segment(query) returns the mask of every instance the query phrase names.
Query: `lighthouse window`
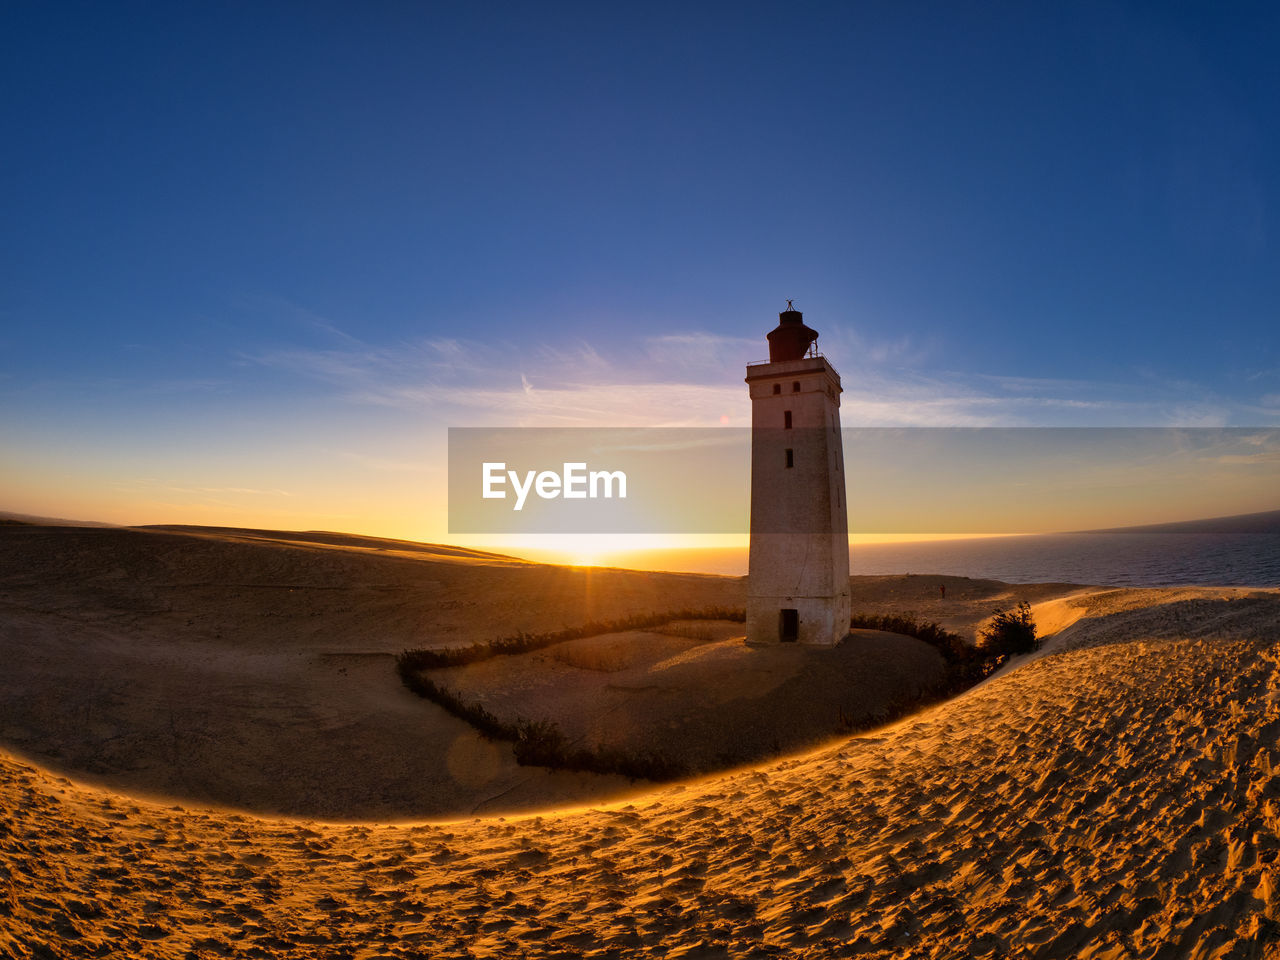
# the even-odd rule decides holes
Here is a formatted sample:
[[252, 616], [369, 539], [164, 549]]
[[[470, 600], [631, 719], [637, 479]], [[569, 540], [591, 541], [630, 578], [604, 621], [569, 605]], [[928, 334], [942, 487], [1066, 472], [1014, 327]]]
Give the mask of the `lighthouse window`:
[[792, 392], [800, 392], [801, 387], [800, 382], [797, 381], [792, 383]]
[[786, 468], [792, 468], [794, 465], [794, 457], [792, 448], [787, 448], [785, 451], [785, 464]]
[[773, 394], [781, 394], [781, 384], [775, 383], [772, 390]]
[[784, 429], [792, 429], [792, 412], [788, 410], [784, 412]]

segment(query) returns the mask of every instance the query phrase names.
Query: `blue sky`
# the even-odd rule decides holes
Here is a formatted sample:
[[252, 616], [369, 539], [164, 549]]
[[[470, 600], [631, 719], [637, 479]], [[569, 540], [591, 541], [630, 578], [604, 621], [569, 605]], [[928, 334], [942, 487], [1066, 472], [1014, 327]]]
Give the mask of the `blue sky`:
[[[846, 381], [845, 422], [876, 425], [1271, 425], [1280, 422], [1278, 203], [1280, 199], [1280, 72], [1274, 52], [1280, 9], [1271, 4], [692, 3], [688, 4], [7, 4], [0, 13], [0, 422], [6, 466], [0, 508], [139, 521], [246, 519], [391, 531], [365, 499], [406, 504], [437, 485], [447, 425], [741, 425], [749, 414], [740, 365], [765, 354], [763, 335], [792, 296]], [[405, 535], [431, 535], [442, 510], [403, 508]]]

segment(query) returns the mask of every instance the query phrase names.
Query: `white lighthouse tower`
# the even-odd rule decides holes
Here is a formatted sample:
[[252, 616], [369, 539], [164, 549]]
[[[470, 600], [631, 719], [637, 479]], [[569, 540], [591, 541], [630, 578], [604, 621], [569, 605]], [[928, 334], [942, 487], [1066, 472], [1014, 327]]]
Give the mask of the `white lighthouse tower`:
[[748, 643], [795, 642], [822, 645], [836, 644], [848, 633], [850, 622], [848, 531], [839, 412], [841, 381], [831, 364], [813, 348], [819, 334], [803, 324], [803, 315], [788, 302], [788, 309], [779, 315], [780, 325], [767, 335], [770, 361], [749, 364], [746, 378], [752, 403], [752, 469], [749, 574], [746, 629]]

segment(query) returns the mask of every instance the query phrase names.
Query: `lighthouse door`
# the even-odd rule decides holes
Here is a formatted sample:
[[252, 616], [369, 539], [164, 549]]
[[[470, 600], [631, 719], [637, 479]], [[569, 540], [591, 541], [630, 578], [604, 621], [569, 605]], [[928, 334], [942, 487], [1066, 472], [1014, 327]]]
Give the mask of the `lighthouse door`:
[[779, 638], [781, 642], [794, 642], [798, 641], [799, 623], [798, 610], [785, 608], [780, 610], [779, 625]]

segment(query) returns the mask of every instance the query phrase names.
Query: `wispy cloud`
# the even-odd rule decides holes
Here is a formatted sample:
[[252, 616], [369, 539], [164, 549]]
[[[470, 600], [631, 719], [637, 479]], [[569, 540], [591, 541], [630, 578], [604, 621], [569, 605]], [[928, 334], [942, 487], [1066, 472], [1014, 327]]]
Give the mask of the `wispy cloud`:
[[919, 368], [935, 360], [939, 352], [939, 344], [931, 339], [922, 339], [906, 334], [890, 339], [869, 338], [852, 326], [835, 322], [822, 332], [818, 342], [819, 349], [832, 356], [848, 358], [842, 365], [852, 369], [864, 369], [868, 367]]
[[229, 380], [218, 378], [184, 378], [150, 381], [124, 381], [125, 386], [143, 394], [170, 394], [215, 392], [227, 389], [230, 385]]
[[357, 451], [341, 449], [324, 451], [364, 468], [380, 472], [397, 473], [430, 474], [440, 473], [443, 469], [439, 462], [413, 461], [372, 455]]
[[327, 350], [289, 349], [244, 356], [246, 361], [331, 385], [353, 403], [420, 409], [453, 418], [458, 425], [513, 423], [520, 425], [598, 425], [610, 423], [669, 425], [714, 422], [741, 403], [740, 375], [734, 379], [680, 377], [652, 362], [622, 364], [583, 342], [570, 345], [539, 344], [524, 351], [511, 344], [476, 343], [459, 340], [430, 340], [389, 349]]
[[1280, 451], [1249, 454], [1223, 455], [1217, 457], [1205, 459], [1215, 463], [1241, 465], [1275, 463], [1280, 463]]
[[293, 497], [293, 492], [281, 489], [267, 489], [233, 486], [186, 486], [169, 483], [157, 478], [137, 478], [125, 484], [126, 486], [143, 487], [153, 490], [174, 493], [217, 496], [236, 495], [260, 497], [264, 496], [281, 497]]
[[283, 297], [271, 295], [244, 295], [236, 299], [236, 306], [249, 313], [264, 315], [275, 321], [280, 321], [300, 327], [310, 333], [319, 333], [328, 340], [350, 346], [365, 346], [359, 339], [349, 334], [328, 318], [302, 305]]
[[677, 334], [646, 338], [643, 345], [644, 358], [658, 376], [664, 374], [673, 377], [711, 371], [721, 371], [729, 368], [740, 369], [751, 361], [760, 359], [767, 349], [758, 338], [753, 339], [730, 337], [702, 332]]
[[1268, 430], [1255, 433], [1243, 433], [1233, 430], [1210, 433], [1203, 449], [1198, 451], [1200, 460], [1225, 465], [1245, 466], [1280, 463], [1280, 430]]
[[[355, 342], [323, 349], [291, 348], [244, 355], [247, 362], [328, 385], [350, 403], [418, 410], [450, 425], [591, 426], [693, 426], [750, 423], [743, 378], [744, 365], [766, 351], [760, 340], [693, 331], [641, 339], [630, 349], [606, 349], [585, 341], [525, 344], [448, 338], [375, 346]], [[1197, 384], [1163, 380], [1147, 373], [1126, 384], [1074, 379], [971, 374], [920, 367], [930, 348], [910, 342], [870, 344], [849, 328], [837, 328], [826, 345], [843, 370], [842, 419], [856, 426], [1218, 426], [1257, 419], [1259, 409], [1229, 403]]]

